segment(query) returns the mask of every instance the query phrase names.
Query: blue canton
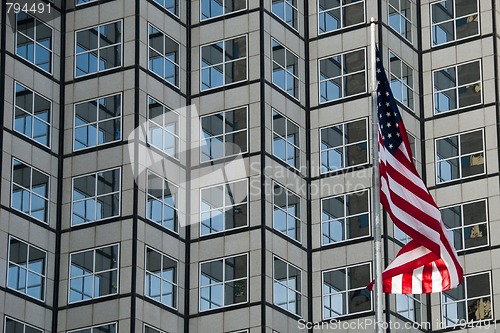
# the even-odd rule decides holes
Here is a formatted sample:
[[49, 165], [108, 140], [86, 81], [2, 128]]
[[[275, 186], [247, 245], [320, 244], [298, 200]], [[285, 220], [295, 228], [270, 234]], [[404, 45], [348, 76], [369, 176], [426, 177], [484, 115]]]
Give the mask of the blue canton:
[[393, 155], [403, 141], [399, 127], [399, 123], [401, 122], [401, 116], [399, 112], [394, 98], [382, 63], [382, 59], [378, 50], [376, 51], [376, 62], [377, 92], [378, 114], [379, 125], [382, 136], [383, 143], [386, 149]]

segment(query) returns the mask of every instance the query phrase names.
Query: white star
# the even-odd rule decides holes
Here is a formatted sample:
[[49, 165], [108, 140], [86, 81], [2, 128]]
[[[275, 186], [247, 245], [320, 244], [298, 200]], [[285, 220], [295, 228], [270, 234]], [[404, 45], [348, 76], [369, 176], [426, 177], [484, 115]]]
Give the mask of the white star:
[[378, 79], [377, 81], [377, 85], [380, 85], [380, 81]]
[[382, 130], [384, 126], [382, 125], [380, 125], [380, 127]]
[[397, 122], [396, 125], [397, 129], [399, 126]]
[[390, 105], [389, 101], [388, 103], [387, 101], [386, 106], [389, 107]]
[[392, 149], [393, 147], [392, 143], [391, 145], [390, 143], [389, 148]]
[[379, 56], [378, 58], [377, 56], [376, 61], [379, 62], [380, 60]]
[[385, 95], [388, 96], [389, 96], [389, 92], [386, 92]]
[[381, 71], [378, 67], [376, 71], [378, 73], [380, 73]]
[[382, 139], [385, 140], [385, 138], [386, 137], [382, 136]]
[[392, 134], [390, 132], [388, 135], [388, 138], [392, 138]]
[[400, 137], [400, 133], [398, 132], [395, 134], [399, 137]]
[[378, 103], [378, 106], [381, 107], [382, 106], [381, 103]]
[[388, 112], [385, 114], [389, 117], [392, 115], [390, 114], [392, 113]]
[[379, 118], [382, 118], [382, 114], [381, 115], [380, 113]]
[[379, 97], [381, 94], [380, 92], [377, 93]]
[[388, 129], [389, 128], [392, 126], [390, 122], [388, 122], [387, 125]]

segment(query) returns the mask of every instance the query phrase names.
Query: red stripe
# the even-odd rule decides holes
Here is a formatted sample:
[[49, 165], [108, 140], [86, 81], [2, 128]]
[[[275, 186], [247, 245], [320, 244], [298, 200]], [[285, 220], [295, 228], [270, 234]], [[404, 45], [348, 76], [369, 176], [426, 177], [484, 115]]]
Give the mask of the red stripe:
[[432, 273], [433, 269], [432, 262], [424, 266], [422, 277], [422, 292], [425, 293], [432, 293]]
[[411, 272], [404, 273], [402, 279], [402, 293], [405, 294], [412, 294], [413, 292], [412, 286], [413, 278], [413, 271], [409, 271]]
[[435, 263], [437, 267], [441, 274], [442, 280], [442, 288], [443, 290], [447, 290], [450, 289], [451, 281], [450, 282], [450, 277], [448, 267], [447, 267], [445, 262], [441, 259], [440, 259], [435, 262]]

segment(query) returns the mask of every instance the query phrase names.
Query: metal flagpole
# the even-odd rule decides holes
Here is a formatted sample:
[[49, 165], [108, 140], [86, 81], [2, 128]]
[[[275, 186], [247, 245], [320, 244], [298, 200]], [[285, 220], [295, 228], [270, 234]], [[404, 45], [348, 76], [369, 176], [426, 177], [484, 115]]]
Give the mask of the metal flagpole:
[[378, 139], [378, 113], [377, 100], [376, 55], [376, 31], [377, 21], [372, 16], [371, 21], [371, 74], [372, 117], [372, 160], [373, 166], [372, 181], [373, 191], [372, 196], [374, 220], [374, 261], [375, 299], [376, 333], [383, 333], [383, 326], [384, 322], [383, 311], [382, 268], [382, 250], [381, 231], [382, 229], [380, 215], [380, 191], [379, 168]]

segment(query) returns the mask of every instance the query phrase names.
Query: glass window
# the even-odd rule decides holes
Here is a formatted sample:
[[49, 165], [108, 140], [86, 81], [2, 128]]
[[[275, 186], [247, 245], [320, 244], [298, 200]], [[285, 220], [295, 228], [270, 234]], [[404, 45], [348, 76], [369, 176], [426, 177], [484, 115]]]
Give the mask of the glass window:
[[74, 109], [74, 125], [73, 134], [74, 138], [73, 147], [75, 151], [88, 148], [102, 145], [121, 140], [122, 94], [108, 96], [75, 104]]
[[336, 55], [323, 59], [319, 59], [320, 93], [320, 103], [336, 100], [366, 92], [366, 78], [365, 49]]
[[200, 231], [202, 236], [237, 228], [243, 227], [248, 225], [248, 204], [247, 200], [248, 192], [248, 188], [247, 179], [243, 180], [219, 185], [201, 189], [201, 226]]
[[98, 1], [96, 0], [76, 0], [76, 6], [82, 5], [87, 3], [96, 2]]
[[29, 244], [10, 236], [9, 241], [9, 258], [7, 284], [8, 288], [12, 289], [44, 302], [45, 296], [46, 272], [47, 254], [46, 252]]
[[404, 244], [407, 244], [411, 239], [411, 238], [394, 224], [393, 226], [394, 238], [400, 242]]
[[371, 264], [362, 264], [323, 272], [323, 320], [342, 316], [369, 311], [372, 309], [372, 296], [370, 291], [366, 287], [371, 281]]
[[299, 89], [298, 66], [298, 57], [289, 50], [272, 38], [272, 61], [273, 65], [272, 82], [278, 87], [290, 95], [297, 99], [299, 98]]
[[279, 231], [291, 238], [297, 241], [301, 242], [301, 222], [300, 197], [291, 191], [277, 183], [274, 181], [273, 202], [273, 225], [274, 229]]
[[166, 332], [159, 330], [150, 326], [146, 324], [144, 324], [144, 333], [166, 333]]
[[413, 69], [398, 57], [392, 52], [390, 52], [390, 86], [394, 96], [398, 101], [407, 107], [411, 110], [415, 109], [414, 108], [414, 93], [413, 89], [414, 85], [413, 78]]
[[51, 101], [19, 83], [15, 81], [15, 95], [14, 122], [13, 127], [15, 131], [45, 146], [50, 147], [51, 116], [52, 117], [51, 111], [52, 105]]
[[367, 119], [362, 119], [356, 121], [344, 123], [326, 128], [320, 129], [321, 142], [320, 146], [321, 154], [321, 172], [324, 173], [364, 164], [368, 162], [368, 148]]
[[234, 12], [246, 9], [247, 3], [246, 5], [246, 0], [201, 0], [201, 20], [206, 20], [212, 18], [217, 17]]
[[441, 302], [442, 300], [442, 327], [447, 327], [451, 326], [462, 325], [467, 322], [475, 322], [485, 320], [490, 320], [493, 318], [492, 307], [492, 300], [490, 272], [464, 276], [463, 282], [457, 287], [442, 293]]
[[450, 67], [435, 71], [434, 72], [434, 113], [438, 114], [482, 103], [481, 63], [478, 59], [477, 61]]
[[114, 169], [90, 174], [73, 178], [72, 217], [72, 224], [73, 226], [119, 216], [120, 212], [120, 197], [121, 175], [121, 168]]
[[177, 309], [177, 295], [178, 291], [177, 278], [177, 261], [151, 248], [146, 247], [146, 261], [145, 284], [145, 295], [153, 299], [174, 309]]
[[408, 132], [407, 131], [408, 139], [412, 155], [413, 164], [416, 166], [417, 166], [417, 150], [416, 141], [417, 141], [416, 137], [412, 134]]
[[101, 297], [118, 293], [119, 245], [113, 245], [70, 254], [69, 291], [69, 303], [72, 303]]
[[53, 29], [44, 23], [23, 11], [20, 11], [16, 16], [16, 23], [17, 27], [16, 34], [16, 54], [36, 66], [49, 73], [52, 73], [53, 41]]
[[85, 328], [71, 331], [68, 331], [68, 333], [116, 333], [117, 331], [117, 323], [110, 323], [108, 324], [102, 325]]
[[236, 109], [222, 112], [201, 117], [201, 162], [205, 162], [243, 153], [247, 152], [248, 148], [247, 117], [247, 107], [243, 107]]
[[477, 35], [479, 34], [479, 1], [475, 0], [445, 0], [431, 3], [432, 35], [432, 45], [435, 46], [458, 40]]
[[178, 42], [177, 42], [149, 23], [149, 66], [149, 70], [162, 78], [166, 80], [166, 82], [178, 88], [179, 86], [179, 67], [180, 69], [179, 60], [179, 50], [180, 46]]
[[441, 213], [443, 221], [446, 227], [452, 232], [448, 235], [452, 238], [454, 246], [457, 251], [485, 246], [489, 244], [487, 209], [487, 201], [485, 200], [478, 201], [467, 203], [441, 209]]
[[147, 210], [146, 214], [148, 219], [172, 231], [177, 232], [178, 228], [178, 187], [156, 174], [148, 170], [147, 173], [148, 180], [147, 185]]
[[179, 124], [180, 118], [179, 114], [148, 95], [148, 142], [150, 145], [159, 149], [168, 155], [176, 159], [179, 159]]
[[458, 179], [465, 178], [485, 173], [485, 158], [483, 134], [483, 130], [476, 130], [478, 131], [469, 132], [436, 140], [436, 173], [437, 183], [442, 183]]
[[75, 76], [79, 77], [94, 73], [105, 71], [122, 66], [122, 21], [116, 21], [116, 22], [104, 24], [75, 32], [76, 43], [75, 48], [76, 53], [75, 60]]
[[318, 0], [319, 10], [319, 34], [340, 29], [365, 22], [365, 15], [364, 0]]
[[396, 312], [400, 315], [407, 319], [416, 323], [422, 323], [422, 303], [421, 296], [417, 294], [396, 294], [395, 296]]
[[389, 26], [399, 34], [412, 43], [412, 9], [413, 3], [409, 0], [388, 0], [388, 18]]
[[291, 313], [301, 316], [302, 275], [301, 277], [302, 271], [298, 268], [283, 260], [277, 257], [274, 257], [273, 266], [273, 300], [274, 304]]
[[237, 256], [229, 257], [207, 262], [201, 262], [200, 267], [200, 311], [204, 311], [223, 307], [248, 302], [248, 263], [247, 254]]
[[20, 321], [12, 319], [6, 316], [5, 321], [5, 326], [4, 333], [43, 333], [43, 330], [34, 327]]
[[298, 11], [297, 0], [272, 0], [272, 12], [277, 16], [283, 21], [291, 27], [296, 30], [298, 30]]
[[202, 91], [247, 80], [247, 43], [246, 36], [243, 36], [221, 41], [207, 45], [201, 46], [201, 89]]
[[353, 192], [338, 196], [327, 198], [321, 200], [322, 212], [322, 244], [326, 245], [366, 236], [370, 235], [369, 198], [369, 190], [365, 190], [357, 192]]
[[300, 169], [300, 147], [299, 149], [300, 141], [300, 127], [280, 113], [273, 109], [273, 155], [277, 157], [296, 169]]
[[179, 7], [178, 0], [154, 0], [154, 1], [176, 16], [179, 16]]
[[13, 159], [12, 180], [11, 207], [42, 222], [48, 223], [49, 209], [49, 175], [46, 174], [16, 159]]

